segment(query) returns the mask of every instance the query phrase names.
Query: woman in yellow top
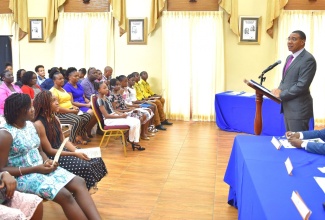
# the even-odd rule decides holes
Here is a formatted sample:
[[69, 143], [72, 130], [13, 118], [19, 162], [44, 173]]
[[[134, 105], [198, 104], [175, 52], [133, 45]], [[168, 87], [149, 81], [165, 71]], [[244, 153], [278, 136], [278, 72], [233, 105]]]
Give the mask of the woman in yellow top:
[[77, 144], [87, 144], [87, 141], [91, 141], [88, 137], [86, 132], [86, 128], [91, 117], [91, 115], [87, 113], [82, 113], [78, 107], [72, 105], [71, 95], [63, 89], [64, 81], [64, 76], [60, 73], [55, 73], [53, 76], [54, 85], [51, 90], [52, 94], [57, 97], [59, 104], [59, 111], [57, 115], [61, 123], [67, 124], [71, 124], [72, 126], [70, 134], [70, 142]]

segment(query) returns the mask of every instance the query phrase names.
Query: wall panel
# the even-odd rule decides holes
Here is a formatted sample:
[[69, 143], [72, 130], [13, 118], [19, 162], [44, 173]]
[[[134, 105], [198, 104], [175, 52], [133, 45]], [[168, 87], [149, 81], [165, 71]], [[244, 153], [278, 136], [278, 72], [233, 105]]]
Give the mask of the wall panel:
[[218, 11], [219, 6], [218, 5], [218, 0], [197, 0], [197, 2], [189, 2], [189, 0], [167, 0], [167, 10], [170, 11]]
[[325, 10], [325, 1], [323, 0], [312, 0], [314, 1], [308, 0], [289, 0], [287, 5], [285, 6], [285, 10]]
[[89, 0], [91, 1], [87, 4], [83, 3], [83, 0], [67, 0], [64, 5], [64, 11], [67, 12], [106, 12], [110, 11], [109, 3], [108, 0]]

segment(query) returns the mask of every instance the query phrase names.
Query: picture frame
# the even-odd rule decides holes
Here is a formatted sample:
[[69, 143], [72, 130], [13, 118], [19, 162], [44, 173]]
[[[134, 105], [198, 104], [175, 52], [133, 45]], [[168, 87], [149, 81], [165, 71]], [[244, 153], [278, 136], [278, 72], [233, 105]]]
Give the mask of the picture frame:
[[28, 28], [29, 42], [45, 42], [44, 32], [45, 26], [45, 18], [43, 17], [36, 17], [34, 18], [28, 18]]
[[147, 44], [147, 28], [148, 30], [147, 23], [147, 18], [128, 18], [127, 21], [127, 44], [130, 45], [143, 45]]
[[259, 16], [240, 16], [239, 19], [240, 19], [239, 24], [240, 36], [239, 40], [239, 44], [260, 44], [261, 34], [261, 17]]

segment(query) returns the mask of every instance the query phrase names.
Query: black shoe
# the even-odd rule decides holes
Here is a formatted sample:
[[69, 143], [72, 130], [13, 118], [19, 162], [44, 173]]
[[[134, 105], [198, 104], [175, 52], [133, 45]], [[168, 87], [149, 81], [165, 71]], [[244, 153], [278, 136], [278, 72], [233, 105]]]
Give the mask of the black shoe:
[[163, 126], [163, 125], [159, 125], [155, 127], [157, 130], [168, 130], [164, 127]]
[[139, 144], [132, 143], [132, 150], [134, 151], [136, 149], [140, 151], [146, 150], [145, 149], [145, 148], [140, 146]]
[[98, 129], [97, 128], [96, 134], [101, 135], [105, 134], [104, 133], [102, 130]]
[[162, 122], [160, 123], [163, 125], [172, 125], [174, 123], [169, 122], [167, 119]]

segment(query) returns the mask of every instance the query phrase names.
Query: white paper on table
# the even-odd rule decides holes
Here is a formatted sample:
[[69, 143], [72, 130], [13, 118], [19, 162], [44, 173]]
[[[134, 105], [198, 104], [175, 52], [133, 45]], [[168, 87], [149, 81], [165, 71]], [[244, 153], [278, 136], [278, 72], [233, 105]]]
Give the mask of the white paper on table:
[[292, 175], [293, 166], [289, 157], [288, 157], [286, 161], [285, 160], [285, 164], [288, 174], [291, 175]]
[[292, 194], [291, 199], [296, 207], [298, 211], [302, 217], [304, 219], [308, 219], [311, 214], [311, 211], [304, 202], [300, 195], [299, 196], [298, 192], [293, 191]]
[[[288, 140], [286, 139], [281, 139], [279, 140], [284, 148], [297, 148], [293, 146], [292, 146]], [[304, 139], [301, 141], [305, 141], [319, 143], [324, 143], [324, 141], [323, 140], [319, 138], [314, 138], [316, 139]]]
[[238, 95], [243, 93], [244, 92], [239, 92], [233, 91], [227, 94], [235, 95]]
[[325, 173], [325, 167], [319, 167], [318, 169], [323, 173]]
[[64, 139], [59, 149], [58, 149], [56, 154], [53, 160], [53, 163], [52, 166], [56, 161], [57, 163], [59, 159], [62, 151], [65, 145], [69, 139], [69, 137], [68, 137]]
[[240, 96], [244, 96], [248, 97], [256, 95], [253, 93], [248, 93], [244, 92], [246, 93], [241, 93]]
[[280, 141], [273, 136], [272, 140], [271, 141], [273, 145], [274, 145], [277, 150], [279, 150], [281, 147], [281, 142], [278, 142]]
[[293, 146], [292, 146], [288, 140], [286, 139], [281, 139], [279, 140], [283, 147], [286, 148], [297, 148]]
[[76, 152], [80, 152], [84, 153], [90, 158], [100, 158], [101, 156], [101, 152], [100, 147], [95, 147], [91, 148], [86, 148], [80, 149], [76, 149]]
[[323, 191], [325, 194], [325, 177], [314, 177], [314, 178], [320, 187]]

